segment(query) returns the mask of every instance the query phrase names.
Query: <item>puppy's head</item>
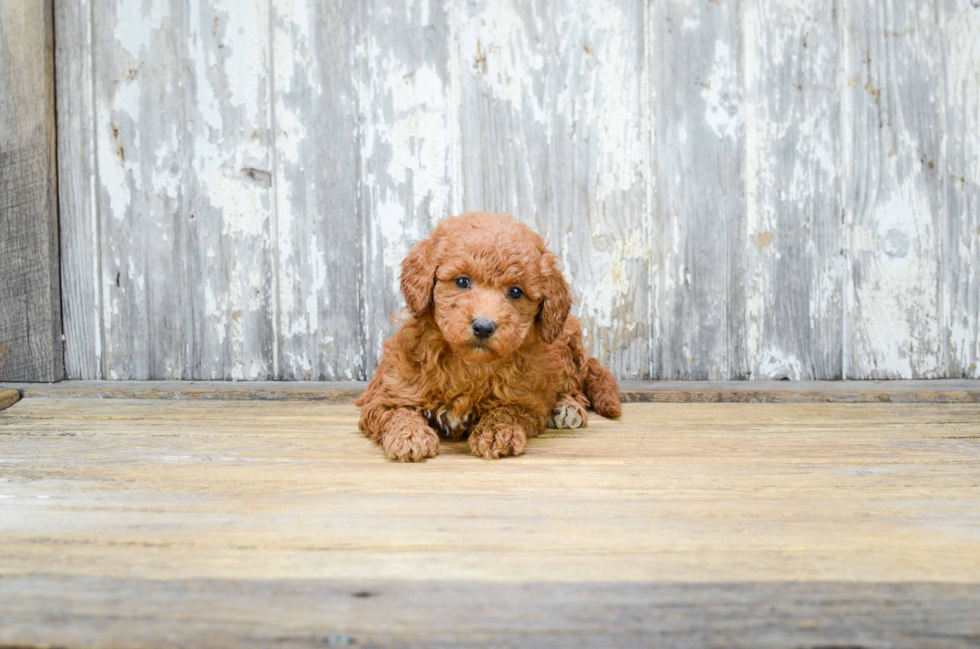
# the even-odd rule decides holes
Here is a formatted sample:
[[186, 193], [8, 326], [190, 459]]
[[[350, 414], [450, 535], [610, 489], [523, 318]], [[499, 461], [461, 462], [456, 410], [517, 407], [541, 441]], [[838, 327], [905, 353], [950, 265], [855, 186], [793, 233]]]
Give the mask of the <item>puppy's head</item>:
[[401, 286], [409, 311], [418, 317], [432, 310], [434, 319], [447, 342], [459, 353], [476, 360], [492, 360], [515, 352], [532, 334], [550, 344], [561, 334], [571, 306], [571, 294], [558, 266], [558, 261], [535, 232], [506, 216], [483, 213], [472, 213], [442, 221], [427, 238], [415, 245], [402, 264]]

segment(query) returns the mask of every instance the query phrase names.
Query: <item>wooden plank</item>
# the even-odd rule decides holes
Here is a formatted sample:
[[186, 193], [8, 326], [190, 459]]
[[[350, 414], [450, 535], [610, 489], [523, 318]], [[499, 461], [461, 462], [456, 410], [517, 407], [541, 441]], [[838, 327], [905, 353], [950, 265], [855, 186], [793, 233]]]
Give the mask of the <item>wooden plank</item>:
[[[973, 380], [913, 380], [909, 381], [801, 381], [753, 381], [703, 382], [681, 381], [620, 381], [620, 398], [625, 402], [650, 403], [690, 402], [795, 403], [980, 403], [980, 382]], [[228, 382], [162, 381], [66, 381], [54, 384], [7, 384], [12, 388], [20, 390], [25, 397], [132, 399], [215, 400], [297, 400], [350, 402], [365, 390], [366, 382], [284, 382], [280, 381]]]
[[52, 381], [64, 378], [60, 293], [55, 130], [55, 94], [53, 17], [51, 4], [28, 0], [5, 0], [0, 6], [0, 380], [23, 381]]
[[0, 410], [6, 409], [20, 400], [20, 394], [16, 389], [4, 388], [0, 388]]
[[833, 0], [815, 4], [772, 0], [748, 0], [742, 3], [742, 27], [745, 127], [746, 240], [741, 240], [741, 264], [737, 269], [745, 284], [745, 312], [730, 311], [729, 318], [742, 318], [739, 332], [746, 340], [742, 355], [734, 358], [736, 375], [759, 379], [839, 379], [842, 375], [843, 269], [839, 181], [839, 90], [834, 84], [840, 64], [837, 14]]
[[164, 0], [95, 0], [94, 15], [95, 80], [102, 271], [105, 378], [117, 379], [264, 379], [273, 378], [273, 210], [269, 71], [269, 9], [267, 0], [250, 0], [233, 8], [228, 3], [172, 5]]
[[360, 3], [355, 1], [325, 3], [308, 0], [273, 1], [275, 20], [273, 37], [276, 140], [277, 295], [279, 314], [276, 325], [279, 332], [276, 378], [291, 380], [366, 379], [374, 368], [366, 365], [361, 314], [366, 291], [363, 280], [364, 227], [358, 195], [360, 142], [354, 53], [361, 23]]
[[470, 456], [465, 443], [444, 443], [442, 455], [422, 465], [391, 465], [356, 429], [357, 409], [347, 404], [213, 403], [36, 398], [0, 413], [3, 506], [0, 510], [0, 643], [27, 646], [221, 646], [400, 645], [618, 646], [657, 638], [669, 646], [970, 646], [980, 629], [975, 613], [980, 597], [979, 521], [980, 420], [977, 404], [626, 404], [621, 422], [594, 419], [584, 431], [552, 431], [534, 440], [523, 458], [490, 463]]
[[744, 151], [744, 115], [740, 73], [739, 6], [732, 2], [703, 2], [692, 5], [686, 0], [670, 0], [656, 4], [651, 67], [656, 84], [656, 152], [657, 206], [660, 220], [660, 323], [659, 342], [662, 359], [661, 379], [723, 380], [746, 377], [736, 360], [745, 356], [742, 313], [746, 294], [738, 268], [739, 249], [746, 245], [742, 175]]
[[634, 382], [621, 382], [620, 398], [624, 402], [651, 403], [908, 403], [980, 403], [980, 385], [975, 381], [954, 381], [932, 380], [889, 382], [853, 381], [830, 382], [808, 381], [796, 383], [785, 387], [778, 382], [759, 381], [744, 382], [655, 382], [645, 385]]
[[399, 289], [400, 263], [412, 244], [425, 237], [434, 223], [460, 210], [459, 139], [453, 86], [450, 6], [438, 0], [421, 0], [394, 11], [385, 0], [362, 1], [362, 19], [354, 52], [357, 68], [355, 75], [358, 104], [360, 178], [358, 188], [365, 245], [363, 275], [364, 304], [361, 315], [364, 329], [364, 358], [357, 368], [360, 379], [370, 378], [380, 356], [382, 343], [394, 330], [391, 316], [405, 305]]
[[943, 304], [940, 295], [944, 203], [943, 190], [944, 95], [941, 29], [938, 4], [850, 0], [844, 3], [844, 64], [846, 81], [843, 102], [844, 209], [849, 267], [846, 295], [846, 323], [845, 378], [933, 378], [947, 376], [945, 338], [941, 330]]
[[97, 206], [97, 177], [93, 75], [92, 0], [55, 0], [54, 6], [57, 82], [57, 134], [61, 252], [61, 282], [63, 297], [63, 324], [65, 339], [65, 374], [68, 379], [102, 379], [101, 245]]
[[580, 317], [586, 342], [596, 356], [622, 378], [650, 378], [656, 371], [650, 351], [652, 332], [651, 298], [652, 252], [655, 239], [651, 192], [652, 108], [645, 62], [645, 3], [632, 0], [593, 2], [565, 0], [558, 2], [498, 3], [485, 1], [458, 4], [457, 11], [464, 196], [464, 209], [511, 213], [544, 235], [561, 260], [576, 299], [575, 313]]
[[946, 347], [949, 355], [948, 376], [980, 378], [980, 37], [980, 13], [975, 2], [964, 0], [949, 0], [943, 4], [945, 11], [942, 34], [944, 46], [946, 102], [945, 112], [946, 136], [945, 184], [946, 214], [943, 245], [944, 293]]
[[64, 646], [251, 646], [355, 643], [359, 645], [630, 645], [655, 636], [671, 646], [970, 646], [979, 631], [975, 612], [980, 596], [979, 522], [980, 414], [977, 404], [627, 404], [620, 422], [594, 418], [586, 430], [550, 432], [532, 441], [524, 457], [490, 463], [470, 456], [465, 442], [444, 443], [441, 456], [419, 465], [391, 465], [357, 430], [354, 406], [316, 403], [218, 403], [34, 398], [0, 413], [2, 464], [0, 523], [0, 643], [17, 645]]
[[980, 627], [975, 613], [980, 604], [980, 586], [933, 584], [777, 583], [693, 584], [649, 583], [550, 584], [412, 581], [222, 580], [160, 581], [48, 576], [0, 578], [1, 642], [18, 646], [74, 646], [161, 647], [201, 645], [212, 647], [259, 646], [312, 647], [335, 646], [518, 647], [619, 647], [634, 646], [713, 647], [973, 647]]
[[22, 390], [26, 397], [124, 399], [263, 401], [269, 400], [328, 401], [350, 403], [362, 394], [368, 383], [351, 381], [322, 382], [312, 381], [293, 382], [277, 381], [224, 382], [194, 381], [66, 381], [54, 384], [8, 384], [11, 388]]
[[980, 584], [977, 508], [980, 504], [980, 409], [974, 404], [626, 404], [621, 422], [592, 418], [588, 429], [550, 432], [529, 442], [527, 456], [492, 463], [472, 456], [465, 441], [443, 443], [439, 457], [412, 467], [385, 462], [379, 449], [357, 432], [357, 409], [349, 404], [252, 402], [248, 403], [27, 398], [0, 414], [3, 465], [0, 574], [148, 579], [379, 579], [547, 582], [662, 582], [845, 581], [875, 583], [918, 582]]
[[396, 12], [385, 3], [250, 0], [245, 4], [173, 5], [165, 0], [57, 0], [59, 131], [67, 373], [72, 378], [367, 379], [402, 301], [396, 289], [400, 258], [440, 217], [468, 209], [509, 211], [549, 236], [573, 283], [589, 347], [622, 378], [710, 379], [980, 377], [977, 165], [976, 13], [967, 0], [945, 0], [921, 14], [917, 4], [863, 0], [821, 4], [748, 0], [741, 3], [619, 0], [510, 3], [421, 1]]

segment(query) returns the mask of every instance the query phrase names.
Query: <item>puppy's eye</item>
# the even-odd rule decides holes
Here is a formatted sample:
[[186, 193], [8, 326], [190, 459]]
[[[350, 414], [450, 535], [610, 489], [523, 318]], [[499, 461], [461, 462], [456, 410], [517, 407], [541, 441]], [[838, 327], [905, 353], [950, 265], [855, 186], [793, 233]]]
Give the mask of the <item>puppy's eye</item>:
[[515, 287], [510, 288], [507, 294], [508, 298], [513, 300], [517, 300], [523, 297], [524, 293], [520, 288], [515, 286]]
[[469, 278], [464, 277], [460, 277], [455, 280], [456, 286], [461, 289], [469, 289], [471, 286], [471, 282]]

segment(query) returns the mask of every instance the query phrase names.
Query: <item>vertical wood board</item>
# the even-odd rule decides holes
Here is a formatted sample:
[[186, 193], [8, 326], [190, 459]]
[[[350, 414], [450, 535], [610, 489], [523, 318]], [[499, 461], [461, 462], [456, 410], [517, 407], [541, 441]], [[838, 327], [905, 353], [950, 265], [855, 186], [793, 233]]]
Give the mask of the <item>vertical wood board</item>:
[[98, 203], [101, 238], [105, 378], [258, 379], [272, 378], [273, 319], [273, 251], [268, 69], [269, 0], [185, 4], [154, 0], [96, 0], [94, 26]]
[[560, 258], [574, 294], [586, 341], [593, 353], [622, 377], [646, 378], [653, 374], [650, 355], [653, 224], [650, 214], [652, 135], [647, 126], [653, 119], [645, 61], [645, 3], [632, 1], [568, 2], [497, 3], [493, 2], [460, 3], [457, 17], [465, 210], [508, 212], [544, 235]]
[[762, 380], [773, 379], [808, 380], [841, 378], [844, 259], [841, 254], [842, 233], [839, 198], [839, 89], [838, 9], [836, 0], [814, 2], [778, 0], [746, 0], [742, 8], [745, 130], [745, 231], [739, 242], [740, 264], [737, 268], [745, 287], [745, 311], [728, 315], [742, 327], [732, 332], [746, 341], [735, 358], [735, 376]]
[[653, 77], [658, 80], [656, 103], [656, 143], [657, 215], [659, 219], [661, 298], [659, 302], [662, 378], [716, 380], [740, 377], [735, 363], [744, 345], [741, 326], [744, 292], [737, 270], [737, 250], [743, 242], [744, 212], [742, 173], [744, 149], [744, 111], [740, 71], [741, 52], [738, 2], [689, 2], [685, 0], [668, 0], [656, 5]]
[[275, 272], [278, 343], [275, 352], [275, 377], [287, 380], [366, 379], [371, 369], [365, 366], [365, 334], [360, 320], [367, 291], [363, 282], [362, 238], [364, 233], [358, 190], [360, 162], [358, 98], [355, 75], [355, 50], [362, 14], [359, 1], [322, 3], [315, 0], [278, 0], [274, 4], [273, 56], [275, 136], [275, 168], [274, 172], [277, 267]]
[[397, 289], [401, 258], [442, 217], [470, 210], [509, 212], [543, 234], [563, 260], [589, 348], [622, 379], [787, 379], [980, 377], [980, 268], [977, 9], [971, 0], [907, 3], [892, 0], [801, 0], [483, 2], [421, 0], [401, 7], [377, 1], [259, 0], [208, 3], [161, 0], [57, 0], [59, 130], [66, 370], [71, 378], [344, 380], [369, 378], [403, 301]]
[[848, 0], [844, 5], [845, 78], [842, 137], [844, 144], [844, 204], [849, 265], [846, 290], [847, 346], [844, 357], [845, 378], [899, 379], [941, 377], [946, 375], [942, 305], [940, 294], [942, 249], [944, 103], [942, 45], [937, 3], [908, 3], [900, 1]]
[[949, 377], [980, 378], [980, 6], [976, 0], [947, 0], [944, 4], [942, 41], [945, 47], [946, 132], [944, 253], [942, 259], [944, 270], [943, 308], [946, 319], [945, 343]]
[[65, 375], [69, 380], [103, 379], [102, 327], [101, 236], [96, 202], [97, 174], [93, 83], [92, 0], [54, 0], [58, 129], [57, 136], [60, 226], [61, 262], [61, 283], [63, 299], [63, 323], [65, 339]]
[[26, 0], [4, 0], [0, 5], [0, 379], [14, 381], [55, 381], [64, 378], [62, 342], [56, 155], [53, 14], [50, 4]]
[[442, 218], [459, 212], [460, 198], [459, 140], [453, 78], [452, 5], [435, 0], [395, 5], [379, 0], [364, 1], [354, 54], [358, 66], [355, 73], [358, 108], [360, 172], [357, 187], [363, 231], [363, 283], [365, 294], [362, 322], [364, 330], [364, 370], [369, 377], [380, 357], [382, 342], [395, 330], [391, 317], [405, 305], [399, 291], [400, 264], [408, 250]]

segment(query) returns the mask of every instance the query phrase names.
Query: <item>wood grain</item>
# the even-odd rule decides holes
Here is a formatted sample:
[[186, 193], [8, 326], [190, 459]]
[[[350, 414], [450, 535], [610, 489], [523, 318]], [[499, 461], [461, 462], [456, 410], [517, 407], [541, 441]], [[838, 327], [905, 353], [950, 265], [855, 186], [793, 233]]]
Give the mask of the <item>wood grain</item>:
[[509, 212], [544, 235], [563, 262], [563, 268], [573, 288], [587, 344], [619, 377], [640, 379], [652, 377], [651, 275], [654, 236], [651, 199], [651, 113], [649, 80], [645, 74], [645, 3], [626, 0], [587, 2], [572, 0], [560, 2], [501, 3], [493, 2], [458, 3], [458, 34], [464, 197], [464, 209]]
[[267, 0], [253, 0], [230, 7], [229, 3], [172, 5], [164, 0], [96, 1], [94, 7], [95, 110], [101, 235], [104, 348], [104, 378], [231, 379], [273, 379], [273, 273], [269, 45], [269, 9]]
[[310, 0], [271, 3], [274, 16], [272, 37], [276, 167], [274, 171], [277, 266], [275, 275], [278, 316], [275, 324], [278, 334], [274, 377], [286, 380], [309, 380], [366, 379], [372, 368], [365, 365], [365, 332], [360, 319], [365, 305], [364, 260], [361, 251], [365, 228], [360, 185], [359, 98], [356, 83], [357, 67], [352, 53], [358, 45], [362, 13], [359, 2], [321, 2]]
[[50, 3], [39, 3], [32, 0], [5, 0], [0, 6], [0, 380], [21, 381], [52, 381], [64, 378], [59, 268], [58, 213], [55, 124], [55, 93], [53, 15]]
[[976, 7], [968, 0], [920, 4], [872, 0], [702, 2], [625, 0], [537, 2], [415, 2], [397, 11], [385, 2], [262, 0], [175, 5], [165, 0], [58, 0], [60, 165], [62, 176], [66, 360], [70, 378], [134, 379], [359, 380], [369, 379], [402, 301], [396, 286], [401, 258], [441, 217], [469, 209], [508, 211], [548, 236], [571, 280], [588, 345], [620, 378], [685, 380], [980, 377], [980, 232], [978, 228]]
[[949, 376], [980, 378], [980, 37], [980, 6], [967, 0], [950, 0], [944, 3], [943, 42], [944, 46], [946, 102], [945, 222], [943, 251], [945, 323], [946, 346]]
[[745, 148], [743, 93], [739, 76], [740, 47], [739, 10], [735, 3], [690, 3], [685, 0], [670, 0], [656, 4], [652, 73], [659, 83], [656, 95], [656, 194], [659, 219], [661, 300], [657, 307], [660, 321], [659, 344], [662, 357], [660, 377], [665, 379], [720, 380], [747, 378], [735, 361], [744, 356], [741, 323], [745, 297], [744, 279], [738, 271], [738, 252], [745, 242], [745, 210], [742, 175]]
[[834, 2], [807, 3], [761, 0], [748, 0], [742, 4], [742, 37], [744, 82], [746, 237], [737, 242], [740, 264], [736, 267], [744, 282], [745, 304], [743, 312], [728, 315], [738, 323], [732, 338], [745, 338], [739, 354], [733, 358], [735, 376], [766, 380], [841, 379], [844, 259], [841, 254], [843, 239], [840, 223], [839, 160], [839, 93], [834, 82], [840, 63], [837, 14]]
[[458, 162], [459, 139], [453, 74], [452, 4], [434, 0], [421, 0], [395, 12], [385, 0], [373, 0], [361, 3], [363, 11], [354, 52], [358, 106], [360, 173], [358, 188], [363, 226], [363, 273], [364, 303], [361, 315], [364, 339], [364, 356], [357, 379], [370, 378], [381, 354], [383, 341], [395, 331], [391, 316], [405, 306], [399, 290], [400, 262], [413, 244], [426, 236], [433, 225], [446, 216], [460, 211], [460, 168]]
[[2, 574], [53, 574], [151, 579], [302, 578], [343, 579], [467, 579], [497, 581], [828, 581], [980, 583], [980, 554], [976, 553], [980, 418], [977, 404], [628, 404], [619, 423], [593, 417], [587, 430], [551, 431], [530, 443], [526, 457], [491, 463], [471, 456], [465, 442], [443, 444], [442, 454], [428, 463], [406, 467], [385, 462], [380, 451], [356, 431], [357, 409], [350, 405], [25, 398], [0, 416], [4, 504]]
[[945, 338], [942, 332], [941, 270], [944, 203], [943, 188], [944, 91], [939, 6], [865, 0], [852, 0], [845, 4], [844, 40], [846, 84], [843, 99], [844, 212], [850, 268], [847, 275], [846, 304], [848, 346], [844, 354], [845, 378], [934, 378], [947, 376]]
[[980, 574], [977, 509], [980, 504], [980, 411], [975, 404], [627, 404], [618, 423], [595, 418], [587, 430], [550, 432], [532, 441], [522, 458], [489, 463], [469, 455], [465, 443], [444, 443], [442, 455], [421, 465], [394, 465], [356, 431], [357, 410], [349, 405], [28, 398], [0, 413], [0, 544], [0, 642], [59, 646], [146, 645], [207, 644], [211, 646], [263, 645], [272, 636], [289, 645], [340, 642], [344, 633], [359, 644], [522, 644], [631, 643], [652, 633], [685, 640], [668, 645], [815, 646], [820, 644], [966, 646], [976, 637]]
[[97, 193], [98, 181], [96, 157], [97, 153], [94, 110], [92, 0], [54, 0], [58, 129], [57, 134], [61, 261], [61, 288], [63, 295], [64, 361], [66, 379], [102, 380], [102, 308], [101, 233], [98, 218]]
[[848, 582], [679, 584], [675, 583], [495, 583], [460, 581], [296, 580], [217, 580], [151, 581], [89, 577], [0, 577], [1, 641], [21, 647], [47, 646], [182, 647], [192, 645], [215, 647], [267, 646], [294, 647], [352, 646], [387, 647], [636, 647], [640, 646], [770, 648], [799, 647], [929, 647], [939, 649], [975, 646], [980, 586], [945, 584], [868, 584]]

